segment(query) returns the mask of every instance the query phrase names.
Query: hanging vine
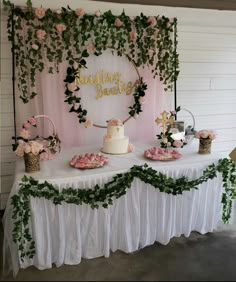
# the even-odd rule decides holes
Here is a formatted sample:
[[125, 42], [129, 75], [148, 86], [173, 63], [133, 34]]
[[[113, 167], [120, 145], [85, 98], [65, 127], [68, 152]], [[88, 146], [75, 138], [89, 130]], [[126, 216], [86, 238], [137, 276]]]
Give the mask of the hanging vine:
[[142, 13], [138, 16], [134, 17], [130, 17], [123, 12], [119, 15], [113, 15], [111, 11], [103, 12], [97, 11], [93, 14], [86, 14], [84, 10], [80, 8], [73, 10], [68, 6], [57, 10], [45, 9], [43, 7], [33, 8], [30, 0], [28, 0], [25, 8], [16, 7], [8, 0], [4, 0], [4, 6], [9, 11], [8, 22], [8, 37], [11, 42], [14, 42], [17, 72], [18, 84], [21, 93], [20, 98], [26, 103], [37, 95], [36, 86], [36, 73], [41, 72], [46, 69], [50, 74], [58, 70], [59, 64], [66, 60], [72, 68], [74, 62], [78, 62], [92, 54], [98, 56], [102, 54], [106, 49], [111, 48], [116, 51], [118, 56], [126, 55], [138, 68], [147, 64], [151, 67], [154, 78], [158, 76], [165, 86], [165, 90], [172, 89], [174, 80], [176, 82], [179, 72], [179, 62], [176, 47], [177, 41], [175, 42], [176, 35], [177, 18], [170, 19], [164, 16], [157, 16], [147, 17]]

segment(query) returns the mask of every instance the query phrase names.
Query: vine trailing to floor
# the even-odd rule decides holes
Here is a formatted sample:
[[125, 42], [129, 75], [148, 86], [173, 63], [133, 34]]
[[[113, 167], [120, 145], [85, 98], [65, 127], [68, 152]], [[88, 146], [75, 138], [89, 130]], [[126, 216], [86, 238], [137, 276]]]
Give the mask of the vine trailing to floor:
[[191, 180], [184, 176], [175, 179], [153, 169], [146, 164], [139, 166], [135, 165], [128, 171], [124, 173], [120, 173], [114, 176], [111, 181], [107, 182], [103, 187], [96, 185], [92, 188], [83, 189], [65, 188], [60, 191], [53, 185], [46, 181], [41, 183], [37, 180], [31, 177], [24, 176], [19, 184], [20, 188], [17, 194], [11, 196], [11, 203], [13, 207], [13, 217], [14, 222], [13, 237], [14, 242], [18, 245], [21, 260], [24, 261], [25, 257], [33, 258], [35, 253], [35, 244], [30, 227], [30, 219], [31, 215], [30, 206], [30, 197], [48, 199], [55, 205], [60, 205], [64, 203], [79, 205], [86, 204], [90, 205], [92, 209], [101, 207], [106, 208], [113, 203], [114, 199], [117, 199], [126, 194], [128, 188], [130, 188], [135, 177], [152, 186], [162, 192], [174, 195], [179, 195], [192, 189], [198, 189], [198, 185], [216, 177], [218, 172], [222, 174], [223, 180], [223, 186], [224, 190], [222, 196], [223, 211], [222, 216], [223, 223], [227, 223], [230, 219], [232, 206], [232, 200], [236, 198], [236, 166], [234, 162], [226, 158], [218, 161], [218, 163], [209, 165], [203, 172], [202, 176], [196, 179]]
[[108, 49], [112, 49], [119, 56], [124, 55], [138, 67], [149, 65], [152, 71], [154, 79], [157, 75], [165, 86], [165, 90], [172, 89], [174, 80], [176, 82], [179, 72], [179, 61], [177, 51], [177, 18], [170, 19], [164, 16], [145, 16], [142, 12], [139, 16], [133, 17], [126, 15], [124, 11], [119, 15], [113, 15], [110, 10], [103, 13], [95, 10], [94, 14], [87, 14], [83, 9], [79, 8], [72, 10], [69, 6], [54, 10], [41, 7], [33, 8], [31, 0], [27, 0], [25, 8], [15, 6], [8, 0], [3, 0], [4, 6], [9, 13], [8, 20], [8, 37], [10, 41], [14, 43], [15, 50], [18, 84], [21, 94], [21, 98], [25, 104], [37, 95], [36, 87], [36, 74], [46, 69], [50, 74], [58, 70], [59, 64], [66, 60], [71, 66], [92, 55], [98, 56]]

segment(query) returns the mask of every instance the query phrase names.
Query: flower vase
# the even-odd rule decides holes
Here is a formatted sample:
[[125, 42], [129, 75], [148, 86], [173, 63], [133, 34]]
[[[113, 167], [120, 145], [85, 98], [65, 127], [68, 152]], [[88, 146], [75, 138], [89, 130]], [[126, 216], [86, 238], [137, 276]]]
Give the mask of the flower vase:
[[24, 156], [25, 168], [25, 172], [30, 173], [40, 171], [40, 155], [38, 154], [39, 155], [35, 155], [32, 153], [28, 153], [26, 154], [25, 152]]
[[201, 154], [210, 154], [211, 152], [211, 148], [212, 140], [208, 138], [200, 138], [199, 141], [199, 149], [198, 153]]

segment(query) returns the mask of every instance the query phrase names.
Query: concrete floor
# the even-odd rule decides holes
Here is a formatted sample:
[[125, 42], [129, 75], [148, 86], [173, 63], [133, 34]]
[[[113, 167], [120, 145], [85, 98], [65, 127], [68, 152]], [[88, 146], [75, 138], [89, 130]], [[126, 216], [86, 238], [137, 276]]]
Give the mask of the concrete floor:
[[[203, 235], [192, 232], [190, 237], [186, 238], [182, 236], [179, 238], [174, 238], [165, 246], [158, 243], [131, 254], [126, 254], [119, 251], [112, 253], [109, 258], [83, 259], [79, 265], [73, 266], [64, 265], [58, 268], [54, 266], [52, 269], [40, 271], [34, 267], [30, 267], [24, 270], [20, 270], [15, 280], [18, 281], [236, 281], [236, 219], [231, 226], [222, 226], [216, 232]], [[14, 281], [13, 276], [1, 277], [1, 281]], [[2, 252], [2, 227], [1, 229], [1, 254]]]

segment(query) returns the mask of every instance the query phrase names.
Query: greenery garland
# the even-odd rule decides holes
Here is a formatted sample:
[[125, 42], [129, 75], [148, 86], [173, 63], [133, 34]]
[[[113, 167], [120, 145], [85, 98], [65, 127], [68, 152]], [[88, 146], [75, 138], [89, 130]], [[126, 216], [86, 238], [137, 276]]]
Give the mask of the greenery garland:
[[[40, 8], [32, 8], [31, 0], [26, 1], [27, 8], [16, 7], [8, 0], [4, 0], [3, 2], [6, 9], [9, 13], [8, 20], [8, 38], [14, 45], [18, 82], [18, 86], [21, 92], [20, 98], [26, 103], [37, 95], [36, 86], [36, 73], [46, 70], [50, 73], [58, 71], [58, 65], [64, 61], [68, 61], [71, 68], [76, 61], [81, 63], [81, 59], [88, 57], [91, 53], [98, 56], [102, 54], [104, 50], [110, 48], [116, 51], [120, 57], [123, 53], [138, 67], [146, 65], [150, 65], [154, 79], [157, 75], [165, 86], [165, 90], [172, 89], [174, 80], [176, 82], [179, 72], [179, 64], [178, 55], [176, 51], [177, 38], [177, 18], [171, 19], [164, 16], [159, 16], [147, 17], [141, 13], [140, 16], [130, 17], [123, 12], [119, 15], [113, 15], [111, 11], [104, 12], [96, 11], [95, 14], [87, 14], [80, 8], [73, 10], [69, 7], [56, 10]], [[84, 121], [85, 112], [81, 108], [79, 114], [80, 123]], [[131, 115], [135, 112], [138, 112], [138, 104], [135, 102], [135, 106], [130, 109]]]
[[232, 160], [225, 158], [219, 160], [217, 164], [211, 164], [204, 170], [202, 176], [194, 180], [190, 180], [185, 176], [175, 179], [153, 169], [146, 164], [139, 166], [135, 165], [127, 172], [117, 174], [107, 183], [102, 187], [96, 185], [92, 188], [79, 189], [69, 188], [64, 188], [60, 191], [53, 185], [46, 181], [42, 183], [31, 177], [23, 176], [18, 193], [11, 197], [11, 204], [13, 207], [13, 217], [14, 222], [13, 237], [13, 241], [18, 245], [21, 261], [26, 257], [33, 258], [35, 251], [35, 245], [30, 228], [30, 218], [31, 214], [30, 207], [30, 197], [48, 199], [55, 205], [59, 205], [65, 203], [79, 205], [86, 204], [90, 205], [92, 209], [101, 207], [106, 208], [113, 204], [113, 200], [117, 199], [126, 194], [128, 188], [130, 188], [135, 177], [152, 186], [162, 192], [174, 195], [179, 195], [186, 191], [193, 189], [198, 189], [198, 185], [216, 177], [218, 172], [222, 174], [224, 191], [222, 195], [223, 212], [222, 217], [223, 222], [226, 223], [230, 220], [232, 205], [232, 200], [236, 198], [236, 165]]

